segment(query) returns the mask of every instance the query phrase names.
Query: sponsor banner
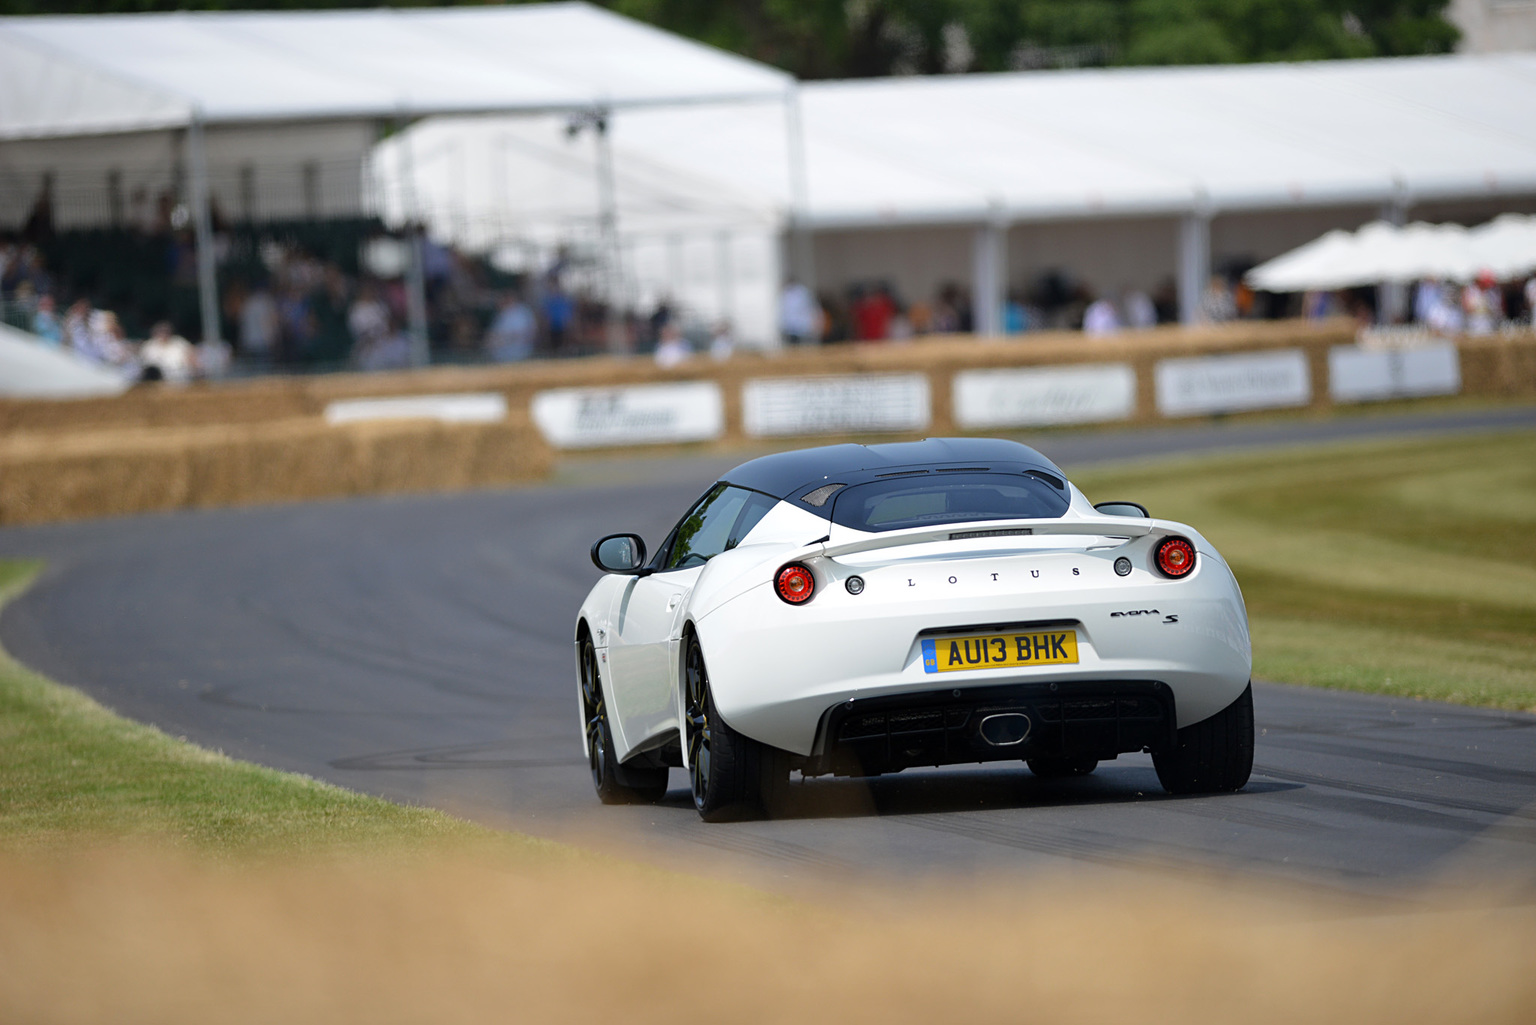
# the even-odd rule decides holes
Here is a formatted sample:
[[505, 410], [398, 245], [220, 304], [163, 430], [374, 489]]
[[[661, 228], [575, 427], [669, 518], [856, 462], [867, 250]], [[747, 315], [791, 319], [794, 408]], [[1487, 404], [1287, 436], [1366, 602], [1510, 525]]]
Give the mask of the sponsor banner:
[[1163, 360], [1156, 365], [1155, 387], [1158, 411], [1167, 417], [1299, 406], [1309, 404], [1311, 397], [1310, 373], [1305, 353], [1299, 348], [1266, 352]]
[[508, 409], [505, 397], [499, 393], [468, 393], [458, 394], [426, 395], [335, 401], [326, 406], [324, 416], [330, 425], [380, 420], [411, 419], [430, 419], [448, 423], [477, 423], [500, 422], [506, 418]]
[[931, 418], [929, 382], [924, 374], [856, 375], [748, 380], [743, 387], [743, 418], [745, 434], [755, 437], [921, 430], [929, 426]]
[[551, 444], [560, 448], [574, 448], [714, 440], [724, 433], [723, 395], [718, 384], [708, 381], [605, 388], [569, 388], [541, 391], [534, 396], [530, 410], [536, 426]]
[[1136, 374], [1129, 364], [1115, 363], [1026, 368], [961, 371], [954, 376], [953, 408], [956, 425], [966, 429], [1086, 423], [1126, 419], [1134, 414], [1136, 402]]
[[1331, 348], [1329, 355], [1329, 384], [1331, 397], [1337, 402], [1365, 402], [1407, 397], [1457, 394], [1461, 389], [1458, 348], [1449, 341], [1418, 347], [1399, 349], [1373, 349], [1356, 346], [1339, 346]]

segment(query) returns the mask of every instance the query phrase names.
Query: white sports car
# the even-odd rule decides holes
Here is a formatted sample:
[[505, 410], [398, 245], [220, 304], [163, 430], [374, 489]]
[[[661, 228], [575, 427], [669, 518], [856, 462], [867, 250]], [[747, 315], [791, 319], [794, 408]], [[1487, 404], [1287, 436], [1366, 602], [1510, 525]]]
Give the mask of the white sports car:
[[790, 774], [867, 776], [920, 766], [1021, 759], [1040, 776], [1079, 776], [1123, 752], [1149, 751], [1162, 786], [1174, 793], [1232, 791], [1248, 782], [1253, 750], [1250, 641], [1244, 600], [1229, 568], [1211, 545], [1187, 525], [1153, 519], [1135, 502], [1091, 504], [1054, 464], [1030, 447], [998, 439], [934, 439], [908, 443], [829, 446], [760, 457], [732, 469], [691, 507], [651, 557], [637, 534], [608, 535], [591, 546], [592, 561], [606, 573], [581, 606], [575, 629], [581, 723], [595, 788], [603, 802], [656, 801], [664, 795], [671, 765], [688, 769], [694, 803], [706, 821], [774, 811], [784, 802]]

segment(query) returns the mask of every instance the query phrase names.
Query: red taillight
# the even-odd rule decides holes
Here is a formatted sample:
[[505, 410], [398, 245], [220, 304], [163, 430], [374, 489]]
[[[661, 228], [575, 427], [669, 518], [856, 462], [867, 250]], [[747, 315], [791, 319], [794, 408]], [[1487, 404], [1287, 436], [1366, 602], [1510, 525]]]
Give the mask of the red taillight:
[[815, 579], [808, 567], [797, 563], [792, 563], [781, 568], [776, 575], [776, 590], [779, 597], [789, 604], [798, 605], [805, 603], [812, 597], [815, 589]]
[[1195, 551], [1191, 543], [1183, 537], [1167, 537], [1155, 548], [1155, 560], [1158, 567], [1163, 574], [1171, 578], [1181, 578], [1188, 575], [1195, 566]]

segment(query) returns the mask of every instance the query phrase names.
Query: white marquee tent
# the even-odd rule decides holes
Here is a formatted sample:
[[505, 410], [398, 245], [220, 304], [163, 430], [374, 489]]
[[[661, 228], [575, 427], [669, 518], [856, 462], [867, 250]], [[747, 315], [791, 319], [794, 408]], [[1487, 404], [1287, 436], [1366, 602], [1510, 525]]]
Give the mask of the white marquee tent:
[[[1147, 217], [1176, 218], [1181, 306], [1192, 315], [1209, 269], [1211, 219], [1240, 211], [1299, 211], [1366, 205], [1400, 220], [1417, 203], [1536, 196], [1536, 54], [1503, 54], [1192, 68], [1112, 69], [806, 83], [799, 91], [806, 160], [801, 222], [820, 232], [875, 231], [919, 225], [966, 225], [974, 231], [970, 273], [981, 329], [1001, 303], [1009, 226]], [[771, 108], [698, 107], [638, 112], [615, 123], [614, 144], [620, 151], [676, 167], [783, 212], [795, 205], [781, 112]], [[483, 130], [462, 119], [453, 131], [470, 134]]]
[[[435, 114], [532, 113], [579, 110], [609, 112], [700, 102], [771, 101], [782, 126], [781, 104], [790, 98], [794, 80], [774, 69], [668, 34], [584, 3], [430, 10], [163, 14], [0, 18], [0, 180], [13, 205], [28, 206], [44, 171], [66, 166], [133, 179], [137, 160], [187, 167], [199, 232], [205, 335], [217, 330], [207, 193], [235, 175], [209, 163], [253, 161], [274, 147], [291, 159], [309, 154], [333, 160], [348, 155], [356, 190], [366, 153], [384, 125]], [[236, 196], [220, 195], [225, 210], [237, 207]], [[325, 183], [311, 180], [308, 191], [320, 192]], [[0, 218], [20, 220], [10, 208]]]

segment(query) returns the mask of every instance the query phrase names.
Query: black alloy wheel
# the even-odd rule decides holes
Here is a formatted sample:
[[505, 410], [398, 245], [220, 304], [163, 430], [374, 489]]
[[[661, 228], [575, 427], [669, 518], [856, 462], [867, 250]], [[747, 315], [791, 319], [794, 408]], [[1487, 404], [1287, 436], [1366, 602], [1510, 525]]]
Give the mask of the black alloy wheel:
[[685, 741], [688, 758], [691, 788], [695, 805], [702, 814], [709, 803], [709, 794], [713, 740], [710, 714], [712, 703], [708, 690], [708, 683], [701, 647], [696, 637], [690, 634], [685, 659]]
[[618, 765], [613, 756], [613, 742], [598, 667], [598, 659], [591, 636], [582, 637], [579, 661], [579, 672], [590, 770], [595, 791], [603, 804], [655, 803], [666, 794], [668, 770], [664, 767], [656, 768]]
[[702, 649], [696, 634], [688, 633], [684, 665], [684, 738], [688, 759], [691, 789], [696, 809], [704, 820], [713, 822], [737, 820], [763, 814], [781, 814], [787, 798], [789, 764], [785, 753], [740, 734], [719, 717], [712, 695]]

